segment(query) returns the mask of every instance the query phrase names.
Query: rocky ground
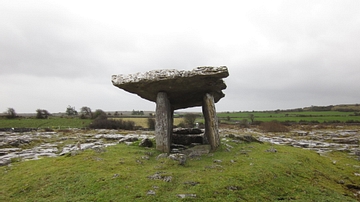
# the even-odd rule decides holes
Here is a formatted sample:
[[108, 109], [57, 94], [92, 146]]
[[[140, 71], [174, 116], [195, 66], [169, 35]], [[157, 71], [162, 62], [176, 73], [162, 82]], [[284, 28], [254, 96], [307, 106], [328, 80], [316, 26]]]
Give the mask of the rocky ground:
[[[63, 131], [29, 131], [25, 132], [5, 131], [0, 132], [0, 165], [3, 166], [15, 161], [26, 160], [35, 160], [44, 157], [54, 157], [71, 154], [80, 150], [91, 149], [101, 149], [108, 146], [115, 145], [120, 143], [125, 144], [141, 143], [141, 140], [148, 140], [154, 139], [154, 131], [129, 131], [107, 130], [97, 130], [85, 131], [77, 129]], [[256, 128], [248, 128], [244, 129], [232, 128], [220, 128], [220, 134], [224, 143], [229, 138], [239, 141], [255, 141], [268, 142], [278, 145], [290, 145], [296, 147], [313, 150], [320, 154], [336, 150], [347, 152], [355, 158], [360, 158], [359, 140], [360, 136], [360, 126], [356, 127], [343, 127], [343, 126], [323, 128], [314, 126], [305, 128], [300, 127], [294, 128], [289, 132], [285, 133], [272, 133], [264, 132]], [[145, 145], [152, 141], [142, 141]], [[178, 151], [179, 145], [174, 151]]]

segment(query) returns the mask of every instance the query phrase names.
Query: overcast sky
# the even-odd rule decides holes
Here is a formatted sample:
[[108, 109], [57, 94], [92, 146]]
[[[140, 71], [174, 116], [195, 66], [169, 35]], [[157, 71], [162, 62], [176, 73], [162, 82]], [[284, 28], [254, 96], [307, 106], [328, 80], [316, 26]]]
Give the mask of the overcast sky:
[[46, 109], [51, 113], [64, 112], [69, 104], [79, 110], [83, 106], [107, 111], [134, 110], [155, 110], [155, 104], [113, 86], [111, 82], [111, 74], [128, 74], [159, 69], [191, 70], [199, 66], [228, 66], [230, 76], [224, 79], [228, 87], [223, 92], [227, 95], [216, 104], [217, 111], [271, 110], [307, 107], [313, 105], [327, 105], [360, 103], [360, 0], [343, 0], [255, 1], [202, 1], [196, 0], [168, 1], [147, 0], [143, 1], [100, 1], [0, 0], [0, 111], [4, 113], [9, 108], [14, 108], [17, 113], [35, 113], [36, 109]]

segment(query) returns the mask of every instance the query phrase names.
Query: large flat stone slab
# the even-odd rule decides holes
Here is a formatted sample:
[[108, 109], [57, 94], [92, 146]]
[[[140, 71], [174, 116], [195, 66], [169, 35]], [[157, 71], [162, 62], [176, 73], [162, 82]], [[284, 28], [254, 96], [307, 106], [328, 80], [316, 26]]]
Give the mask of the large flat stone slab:
[[198, 67], [190, 71], [170, 69], [160, 70], [155, 70], [143, 73], [138, 73], [126, 75], [121, 74], [112, 76], [112, 84], [128, 92], [136, 94], [141, 97], [150, 101], [156, 102], [156, 99], [158, 92], [165, 92], [168, 96], [168, 98], [172, 106], [173, 110], [198, 106], [202, 106], [203, 98], [206, 93], [212, 94], [215, 102], [217, 102], [226, 95], [221, 90], [226, 89], [226, 85], [222, 79], [228, 77], [229, 73], [226, 66], [222, 66], [218, 67]]

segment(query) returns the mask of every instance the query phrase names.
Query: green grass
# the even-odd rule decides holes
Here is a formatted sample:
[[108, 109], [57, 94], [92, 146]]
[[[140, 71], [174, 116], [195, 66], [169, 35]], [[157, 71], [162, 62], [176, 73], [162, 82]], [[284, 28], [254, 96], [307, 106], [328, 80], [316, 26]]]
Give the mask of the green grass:
[[[148, 128], [148, 118], [138, 117], [140, 118], [130, 118], [126, 117], [128, 118], [112, 118], [115, 120], [121, 119], [125, 121], [131, 121], [135, 122], [136, 127], [137, 126], [141, 126], [143, 128]], [[178, 125], [179, 123], [183, 121], [183, 118], [174, 118], [173, 123], [174, 125]]]
[[[302, 201], [358, 201], [354, 194], [357, 190], [348, 190], [349, 185], [360, 185], [360, 178], [353, 173], [360, 173], [359, 162], [344, 153], [330, 153], [327, 157], [321, 156], [311, 151], [287, 146], [273, 146], [269, 144], [239, 144], [228, 142], [233, 147], [230, 152], [226, 151], [223, 146], [215, 153], [196, 159], [188, 160], [186, 166], [181, 166], [176, 162], [169, 159], [155, 160], [159, 152], [152, 149], [140, 148], [136, 146], [117, 145], [107, 148], [105, 152], [98, 153], [91, 150], [82, 152], [74, 156], [61, 157], [13, 163], [10, 167], [0, 167], [0, 201], [142, 201], [289, 201], [293, 200]], [[172, 176], [171, 182], [166, 182], [162, 180], [152, 180], [147, 177], [159, 173], [164, 176]], [[196, 198], [179, 199], [177, 194], [196, 194]], [[140, 158], [151, 151], [150, 161]], [[156, 196], [147, 195], [148, 190], [155, 190]], [[276, 153], [265, 152], [271, 148], [276, 148]], [[223, 163], [214, 163], [214, 159], [220, 159]], [[193, 186], [186, 182], [195, 182], [199, 184]]]
[[360, 116], [354, 116], [353, 112], [326, 111], [314, 111], [292, 112], [278, 112], [271, 111], [267, 112], [244, 112], [222, 113], [217, 114], [220, 119], [226, 121], [230, 119], [230, 121], [239, 121], [245, 119], [250, 120], [250, 114], [254, 115], [254, 120], [259, 121], [266, 122], [276, 120], [281, 122], [290, 121], [294, 122], [305, 121], [309, 122], [312, 121], [317, 121], [321, 123], [326, 122], [330, 122], [337, 121], [344, 122], [352, 120], [360, 122]]
[[[293, 122], [298, 122], [302, 121], [311, 122], [317, 122], [321, 123], [328, 122], [336, 122], [336, 121], [344, 123], [351, 120], [360, 122], [360, 116], [354, 116], [353, 112], [325, 111], [314, 111], [292, 112], [279, 112], [269, 111], [267, 112], [236, 112], [228, 113], [224, 112], [220, 113], [217, 113], [217, 115], [222, 122], [231, 122], [229, 123], [240, 121], [244, 119], [250, 120], [249, 116], [252, 114], [254, 115], [254, 120], [257, 121], [267, 122], [275, 120], [282, 122], [290, 121]], [[87, 119], [80, 119], [76, 117], [51, 117], [48, 119], [22, 118], [14, 119], [10, 119], [0, 118], [0, 128], [50, 128], [54, 129], [75, 128], [84, 128], [88, 126], [93, 120]], [[147, 118], [123, 118], [121, 119], [134, 121], [137, 126], [142, 126], [143, 128], [147, 128]], [[182, 118], [174, 118], [174, 124], [177, 125], [182, 121]], [[203, 123], [204, 119], [201, 117], [195, 121]]]
[[50, 128], [55, 129], [74, 128], [82, 128], [86, 127], [90, 124], [92, 120], [88, 119], [81, 119], [74, 117], [66, 117], [62, 118], [58, 117], [51, 117], [48, 119], [24, 118], [10, 119], [6, 119], [4, 118], [0, 119], [0, 128]]

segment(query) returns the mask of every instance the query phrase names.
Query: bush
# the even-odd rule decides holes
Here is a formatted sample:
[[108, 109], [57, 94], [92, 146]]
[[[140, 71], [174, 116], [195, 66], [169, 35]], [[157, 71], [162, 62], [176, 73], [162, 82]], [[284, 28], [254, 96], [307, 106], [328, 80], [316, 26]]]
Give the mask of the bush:
[[6, 113], [6, 118], [11, 119], [13, 119], [17, 117], [17, 115], [14, 109], [12, 108], [8, 108], [7, 112]]
[[247, 119], [244, 119], [239, 122], [239, 126], [242, 128], [248, 128], [249, 127], [249, 123]]
[[276, 121], [272, 121], [270, 122], [265, 122], [260, 125], [260, 128], [265, 132], [288, 132], [289, 130], [286, 126]]
[[148, 128], [151, 130], [155, 130], [155, 123], [156, 123], [154, 118], [148, 118], [147, 121]]
[[89, 128], [96, 129], [119, 129], [130, 130], [134, 130], [135, 126], [135, 122], [131, 121], [123, 121], [122, 119], [118, 120], [111, 120], [99, 118], [97, 119], [95, 119], [89, 126]]
[[193, 128], [195, 125], [195, 121], [197, 117], [197, 115], [196, 114], [188, 113], [184, 115], [184, 122], [185, 126], [189, 128]]
[[348, 120], [344, 123], [360, 123], [360, 121], [356, 120]]
[[253, 125], [260, 125], [264, 122], [262, 121], [254, 121], [250, 124]]
[[47, 119], [50, 114], [47, 110], [41, 109], [37, 109], [36, 112], [37, 113], [36, 116], [37, 119]]
[[100, 109], [98, 109], [93, 113], [92, 118], [95, 119], [106, 119], [107, 117], [106, 113], [102, 110]]

